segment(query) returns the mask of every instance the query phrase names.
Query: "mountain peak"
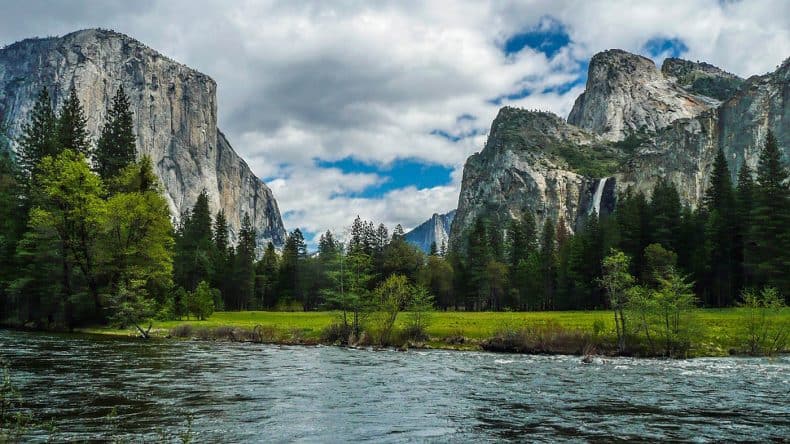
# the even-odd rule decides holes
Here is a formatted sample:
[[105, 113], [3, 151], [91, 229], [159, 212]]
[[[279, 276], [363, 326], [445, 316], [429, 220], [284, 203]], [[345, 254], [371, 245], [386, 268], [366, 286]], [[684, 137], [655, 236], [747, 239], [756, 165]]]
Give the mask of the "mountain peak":
[[622, 140], [635, 132], [653, 132], [680, 118], [691, 118], [718, 104], [717, 100], [712, 100], [695, 95], [676, 84], [665, 76], [650, 59], [618, 49], [613, 49], [596, 54], [590, 61], [585, 92], [578, 97], [568, 118], [569, 123], [601, 135], [610, 141]]
[[431, 218], [409, 232], [405, 235], [405, 239], [409, 242], [425, 252], [429, 252], [432, 244], [435, 243], [438, 248], [442, 248], [443, 243], [446, 249], [449, 245], [449, 236], [452, 224], [457, 210], [453, 210], [445, 214], [434, 213]]

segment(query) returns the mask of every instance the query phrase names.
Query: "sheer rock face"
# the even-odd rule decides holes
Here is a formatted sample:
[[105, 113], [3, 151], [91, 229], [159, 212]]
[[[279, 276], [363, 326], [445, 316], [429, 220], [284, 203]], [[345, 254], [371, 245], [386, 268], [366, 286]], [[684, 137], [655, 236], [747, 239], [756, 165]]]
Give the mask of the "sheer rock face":
[[430, 252], [431, 245], [435, 242], [437, 249], [441, 249], [443, 245], [446, 249], [449, 245], [449, 236], [452, 223], [456, 213], [456, 209], [444, 214], [434, 213], [432, 217], [428, 220], [404, 235], [406, 240], [419, 248], [426, 253]]
[[55, 38], [25, 40], [0, 49], [0, 112], [9, 124], [12, 137], [19, 136], [40, 89], [45, 86], [49, 89], [56, 106], [60, 106], [73, 84], [88, 118], [88, 130], [96, 141], [108, 107], [119, 86], [123, 85], [132, 106], [138, 155], [149, 155], [162, 182], [167, 202], [175, 219], [193, 206], [201, 190], [206, 189], [212, 212], [224, 209], [231, 229], [231, 237], [235, 240], [244, 213], [249, 213], [258, 232], [259, 246], [270, 240], [277, 245], [283, 245], [285, 233], [278, 208], [270, 189], [252, 173], [247, 164], [238, 156], [217, 127], [216, 84], [211, 78], [163, 56], [152, 49], [125, 35], [109, 31], [90, 29]]
[[769, 128], [773, 132], [786, 161], [790, 160], [790, 58], [774, 72], [745, 80], [735, 94], [716, 108], [705, 112], [693, 119], [679, 119], [646, 140], [623, 167], [618, 175], [621, 187], [632, 186], [648, 195], [660, 177], [667, 177], [676, 185], [684, 203], [696, 208], [709, 185], [709, 175], [716, 152], [720, 148], [725, 152], [733, 183], [737, 183], [737, 173], [745, 162], [754, 172]]
[[620, 50], [609, 50], [595, 55], [590, 62], [585, 92], [576, 99], [567, 122], [614, 141], [623, 139], [632, 133], [640, 131], [653, 132], [665, 127], [673, 121], [682, 118], [692, 118], [719, 103], [714, 99], [693, 94], [678, 85], [659, 71], [650, 59]]
[[[570, 232], [582, 222], [592, 206], [595, 189], [599, 182], [598, 178], [589, 178], [570, 170], [561, 157], [554, 155], [553, 147], [568, 145], [599, 151], [609, 149], [608, 143], [600, 137], [568, 124], [558, 116], [549, 113], [535, 112], [512, 108], [502, 108], [493, 123], [486, 144], [482, 151], [471, 156], [465, 164], [458, 209], [452, 226], [450, 240], [451, 248], [458, 248], [464, 235], [478, 217], [484, 217], [500, 228], [504, 228], [508, 220], [522, 216], [526, 212], [533, 213], [539, 228], [550, 218], [556, 225], [561, 219]], [[610, 200], [614, 190], [613, 186], [607, 186], [608, 192], [603, 201]]]
[[[658, 71], [650, 60], [618, 51], [608, 51], [592, 58], [586, 92], [577, 100], [568, 122], [550, 114], [503, 108], [493, 123], [487, 144], [481, 152], [470, 156], [465, 166], [457, 213], [451, 232], [451, 248], [458, 249], [464, 233], [480, 215], [503, 228], [508, 220], [530, 210], [540, 225], [549, 217], [555, 222], [562, 218], [570, 231], [579, 228], [600, 197], [600, 213], [612, 212], [616, 203], [616, 195], [630, 187], [649, 196], [658, 180], [665, 177], [677, 186], [683, 204], [697, 208], [709, 184], [710, 173], [717, 149], [723, 149], [733, 178], [744, 163], [755, 169], [768, 129], [773, 132], [786, 161], [790, 161], [790, 58], [774, 72], [741, 80], [710, 65], [674, 60], [664, 63], [665, 75]], [[568, 152], [605, 154], [616, 161], [612, 170], [597, 176], [586, 174], [566, 160]], [[686, 91], [694, 85], [687, 79], [703, 77], [713, 81], [726, 80], [728, 87], [737, 83], [737, 89], [723, 102]], [[639, 136], [634, 143], [623, 138], [635, 133]], [[558, 146], [565, 147], [565, 157], [556, 155]], [[603, 184], [599, 197], [594, 191]]]

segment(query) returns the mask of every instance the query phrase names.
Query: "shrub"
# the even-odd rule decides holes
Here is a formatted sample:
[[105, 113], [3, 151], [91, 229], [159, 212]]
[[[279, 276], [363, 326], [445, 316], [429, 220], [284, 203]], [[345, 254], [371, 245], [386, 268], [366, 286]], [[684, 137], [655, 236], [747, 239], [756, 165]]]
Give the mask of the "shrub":
[[194, 329], [192, 325], [188, 324], [182, 324], [175, 327], [170, 330], [170, 335], [173, 337], [183, 338], [187, 338], [192, 337], [194, 333]]
[[591, 342], [589, 334], [577, 329], [565, 329], [557, 321], [548, 321], [550, 322], [527, 325], [520, 329], [516, 330], [511, 329], [498, 332], [490, 339], [482, 344], [482, 348], [488, 351], [545, 354], [581, 354], [588, 349]]
[[754, 355], [772, 355], [784, 351], [788, 340], [788, 324], [773, 316], [786, 307], [782, 298], [774, 287], [766, 287], [759, 292], [752, 290], [745, 290], [742, 295], [743, 301], [741, 305], [745, 310], [745, 318], [743, 330], [747, 351]]
[[325, 327], [320, 336], [322, 342], [332, 343], [347, 344], [349, 343], [349, 338], [352, 333], [352, 329], [350, 325], [340, 322], [335, 322]]

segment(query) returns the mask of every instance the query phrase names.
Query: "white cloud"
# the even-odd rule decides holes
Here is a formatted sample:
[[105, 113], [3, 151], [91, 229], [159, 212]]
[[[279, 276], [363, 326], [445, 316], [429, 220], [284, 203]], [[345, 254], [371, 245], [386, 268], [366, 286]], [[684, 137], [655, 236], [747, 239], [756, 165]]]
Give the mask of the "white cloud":
[[[122, 31], [182, 62], [212, 76], [218, 83], [219, 123], [236, 150], [247, 159], [257, 175], [268, 178], [290, 229], [299, 226], [315, 232], [347, 225], [356, 214], [389, 224], [415, 225], [435, 211], [451, 210], [456, 204], [463, 162], [470, 154], [481, 149], [486, 132], [499, 107], [489, 100], [529, 89], [532, 95], [502, 103], [547, 110], [566, 116], [583, 85], [561, 94], [550, 89], [577, 79], [579, 66], [596, 52], [615, 47], [637, 52], [653, 37], [678, 38], [689, 47], [687, 58], [707, 61], [743, 76], [770, 71], [790, 53], [790, 1], [774, 0], [734, 2], [673, 0], [659, 2], [599, 1], [513, 2], [503, 1], [415, 2], [240, 1], [196, 0], [130, 2], [81, 0], [65, 5], [35, 0], [5, 6], [0, 21], [0, 43], [37, 35], [61, 34], [83, 27], [99, 26]], [[424, 190], [408, 187], [369, 199], [344, 196], [386, 179], [374, 174], [348, 174], [316, 167], [314, 159], [336, 160], [350, 156], [383, 166], [397, 159], [414, 158], [455, 168], [452, 183]], [[556, 18], [570, 34], [571, 43], [551, 59], [528, 48], [507, 58], [500, 49], [509, 36], [538, 26], [547, 15]], [[477, 134], [455, 143], [429, 133], [436, 128], [454, 135]], [[466, 113], [476, 119], [457, 119]]]

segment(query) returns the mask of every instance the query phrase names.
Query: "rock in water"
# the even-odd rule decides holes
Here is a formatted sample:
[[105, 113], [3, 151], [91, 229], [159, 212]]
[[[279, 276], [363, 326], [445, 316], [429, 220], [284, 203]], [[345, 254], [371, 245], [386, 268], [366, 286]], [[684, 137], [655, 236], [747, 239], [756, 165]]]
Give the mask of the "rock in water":
[[286, 235], [277, 204], [270, 189], [254, 175], [244, 160], [239, 157], [217, 126], [216, 83], [209, 77], [172, 60], [126, 35], [106, 30], [90, 29], [75, 32], [62, 37], [23, 40], [0, 49], [0, 113], [10, 125], [10, 136], [18, 136], [40, 90], [46, 85], [57, 107], [62, 103], [71, 86], [75, 87], [88, 119], [87, 126], [95, 142], [98, 136], [107, 109], [118, 87], [122, 85], [129, 97], [133, 113], [138, 155], [147, 154], [152, 158], [156, 172], [163, 184], [165, 194], [171, 213], [176, 219], [193, 206], [201, 190], [206, 189], [212, 212], [224, 209], [234, 242], [244, 214], [248, 212], [258, 233], [259, 247], [271, 240], [275, 245], [282, 245]]
[[430, 253], [431, 244], [435, 242], [437, 249], [441, 249], [443, 244], [447, 249], [449, 246], [449, 237], [452, 223], [456, 213], [456, 209], [444, 214], [434, 213], [432, 217], [428, 220], [404, 235], [406, 240], [419, 248], [424, 252]]

